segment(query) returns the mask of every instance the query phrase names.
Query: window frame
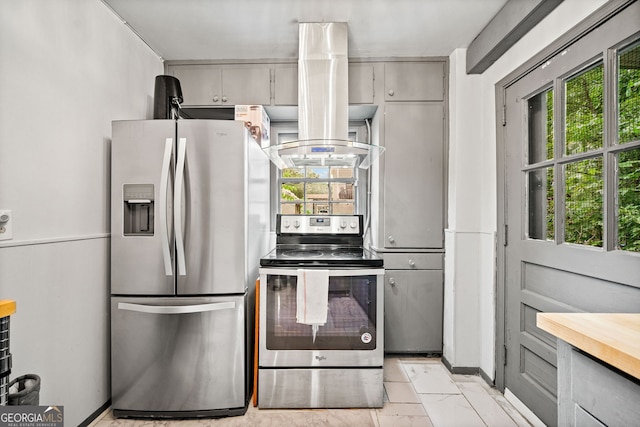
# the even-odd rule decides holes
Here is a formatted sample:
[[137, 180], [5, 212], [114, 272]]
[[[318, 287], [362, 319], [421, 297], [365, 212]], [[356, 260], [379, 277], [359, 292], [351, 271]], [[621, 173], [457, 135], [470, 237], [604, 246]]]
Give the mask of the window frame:
[[[523, 104], [528, 106], [530, 100], [548, 90], [553, 90], [553, 121], [554, 157], [530, 164], [530, 135], [526, 135], [521, 171], [525, 175], [523, 180], [527, 217], [525, 222], [526, 238], [549, 244], [566, 244], [582, 248], [609, 251], [617, 251], [627, 254], [640, 255], [636, 252], [619, 248], [618, 193], [619, 174], [618, 157], [620, 153], [640, 148], [640, 139], [623, 143], [619, 143], [618, 65], [619, 53], [634, 46], [640, 46], [640, 33], [637, 33], [626, 39], [539, 86], [537, 90], [523, 98]], [[603, 199], [602, 220], [602, 246], [593, 246], [565, 241], [566, 231], [565, 217], [566, 211], [566, 187], [565, 166], [593, 158], [602, 158]], [[589, 151], [567, 154], [566, 149], [566, 95], [565, 90], [567, 81], [598, 66], [601, 62], [603, 69], [603, 135], [602, 147]], [[530, 208], [528, 174], [552, 166], [554, 178], [553, 187], [555, 204], [554, 209], [554, 240], [532, 238], [528, 236]], [[530, 126], [528, 113], [525, 117], [527, 130]]]
[[[368, 209], [364, 198], [369, 190], [371, 184], [369, 174], [357, 167], [354, 167], [353, 178], [320, 178], [316, 179], [312, 178], [286, 178], [286, 180], [298, 182], [328, 182], [330, 188], [332, 183], [353, 183], [353, 192], [354, 214], [368, 214], [362, 210]], [[272, 220], [271, 229], [275, 231], [275, 220], [276, 214], [281, 213], [281, 200], [280, 187], [282, 182], [281, 177], [281, 170], [271, 163], [271, 216]], [[280, 142], [284, 135], [298, 134], [298, 122], [291, 121], [291, 122], [271, 122], [271, 140], [272, 144], [276, 144]], [[348, 137], [360, 142], [368, 140], [368, 133], [366, 124], [363, 122], [350, 122]], [[314, 215], [312, 214], [302, 214], [305, 215]], [[330, 199], [327, 203], [331, 203]]]

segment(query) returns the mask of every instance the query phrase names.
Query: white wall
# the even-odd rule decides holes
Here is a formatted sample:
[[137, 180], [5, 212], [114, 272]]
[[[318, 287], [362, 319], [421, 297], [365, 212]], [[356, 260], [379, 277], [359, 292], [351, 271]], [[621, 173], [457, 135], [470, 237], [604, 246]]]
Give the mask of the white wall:
[[466, 49], [457, 49], [450, 57], [450, 125], [449, 178], [449, 227], [446, 231], [444, 349], [444, 356], [453, 367], [478, 367], [486, 374], [495, 379], [495, 318], [496, 314], [495, 235], [497, 227], [496, 150], [496, 124], [495, 84], [554, 41], [606, 2], [606, 0], [564, 0], [553, 12], [527, 34], [481, 75], [466, 75], [465, 70]]
[[111, 120], [152, 118], [154, 76], [164, 73], [162, 61], [98, 0], [9, 0], [0, 2], [0, 187], [0, 209], [12, 209], [13, 240], [0, 241], [0, 298], [17, 300], [17, 312], [11, 317], [10, 346], [13, 357], [12, 378], [27, 373], [38, 373], [42, 379], [40, 404], [64, 405], [66, 425], [77, 425], [110, 399], [109, 356], [109, 184]]

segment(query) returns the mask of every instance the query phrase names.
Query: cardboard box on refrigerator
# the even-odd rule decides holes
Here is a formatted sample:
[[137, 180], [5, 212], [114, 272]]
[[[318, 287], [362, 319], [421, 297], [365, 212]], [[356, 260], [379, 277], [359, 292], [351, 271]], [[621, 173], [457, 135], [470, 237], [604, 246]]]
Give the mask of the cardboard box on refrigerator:
[[253, 138], [264, 148], [270, 146], [270, 120], [263, 106], [259, 105], [235, 105], [235, 120], [239, 120], [244, 121], [245, 125], [249, 130]]

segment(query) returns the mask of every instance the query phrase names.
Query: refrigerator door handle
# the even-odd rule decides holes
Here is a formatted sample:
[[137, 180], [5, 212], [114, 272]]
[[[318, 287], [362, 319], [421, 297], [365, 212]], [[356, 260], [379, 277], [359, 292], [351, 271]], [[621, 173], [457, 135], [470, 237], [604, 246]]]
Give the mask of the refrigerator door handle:
[[167, 196], [169, 172], [172, 152], [173, 142], [173, 138], [166, 138], [165, 147], [160, 179], [159, 200], [159, 215], [160, 235], [166, 276], [172, 276], [173, 274], [172, 263], [168, 230], [167, 211]]
[[180, 138], [178, 142], [178, 150], [176, 170], [174, 194], [174, 224], [176, 240], [177, 264], [177, 270], [179, 275], [184, 276], [186, 275], [186, 265], [185, 258], [184, 239], [182, 227], [182, 188], [184, 180], [184, 170], [186, 154], [186, 138]]
[[230, 302], [212, 303], [191, 305], [179, 306], [161, 306], [140, 304], [126, 303], [122, 302], [118, 303], [118, 309], [144, 313], [157, 314], [185, 314], [207, 312], [230, 309], [235, 309], [236, 305], [235, 301], [228, 301]]

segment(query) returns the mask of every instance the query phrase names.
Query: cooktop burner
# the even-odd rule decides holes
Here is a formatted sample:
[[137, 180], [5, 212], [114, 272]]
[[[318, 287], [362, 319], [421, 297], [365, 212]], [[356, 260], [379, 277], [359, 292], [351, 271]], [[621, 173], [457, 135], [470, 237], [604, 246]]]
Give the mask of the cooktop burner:
[[295, 245], [277, 245], [275, 249], [265, 256], [261, 258], [260, 263], [261, 267], [280, 267], [284, 266], [289, 267], [295, 266], [300, 267], [306, 267], [310, 266], [315, 267], [379, 267], [383, 266], [383, 260], [372, 252], [360, 247], [347, 247], [341, 248], [334, 245], [328, 245], [324, 248], [319, 245], [315, 245], [311, 248], [305, 248], [303, 244], [296, 248]]
[[331, 255], [335, 257], [348, 258], [359, 258], [363, 256], [363, 255], [362, 251], [353, 251], [339, 250], [341, 251], [336, 251], [331, 253]]
[[280, 255], [284, 257], [291, 258], [315, 258], [323, 256], [323, 252], [315, 250], [311, 251], [299, 250], [284, 250]]
[[260, 259], [261, 267], [296, 267], [300, 268], [311, 267], [317, 268], [344, 267], [352, 268], [383, 267], [383, 261], [379, 256], [363, 247], [363, 220], [362, 215], [322, 215], [318, 216], [298, 215], [278, 215], [276, 221], [276, 247], [268, 254]]

